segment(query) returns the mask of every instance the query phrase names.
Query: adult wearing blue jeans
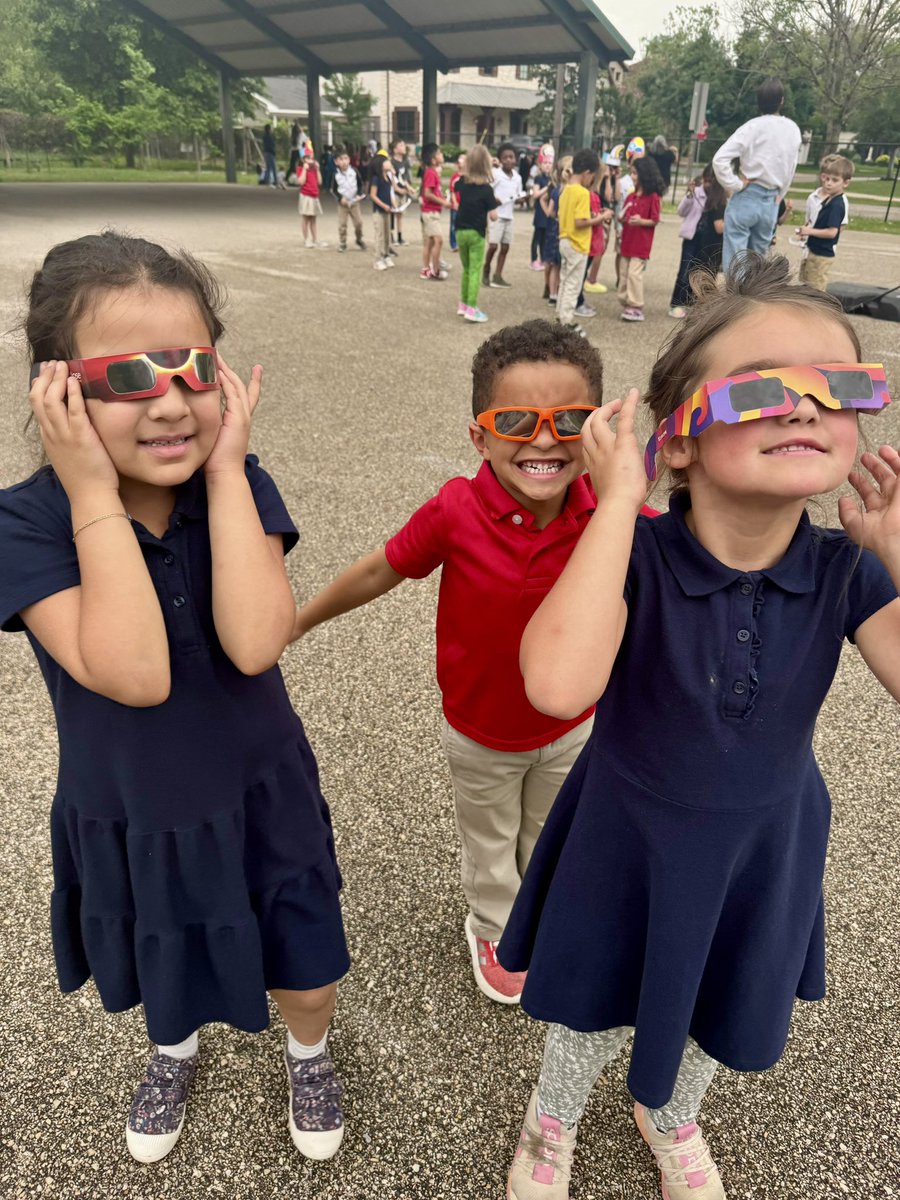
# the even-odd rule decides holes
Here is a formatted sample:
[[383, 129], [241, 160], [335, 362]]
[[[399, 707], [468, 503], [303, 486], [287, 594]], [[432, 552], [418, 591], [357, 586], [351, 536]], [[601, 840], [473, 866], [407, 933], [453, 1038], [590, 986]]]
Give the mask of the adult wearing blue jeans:
[[262, 183], [273, 187], [277, 186], [278, 181], [275, 139], [271, 124], [266, 124], [263, 133], [263, 152], [265, 163], [265, 168]]
[[[768, 78], [758, 88], [757, 99], [760, 114], [737, 129], [720, 148], [713, 158], [713, 171], [730, 198], [725, 210], [722, 269], [727, 272], [731, 261], [737, 254], [749, 250], [766, 255], [775, 232], [779, 201], [787, 192], [794, 174], [801, 145], [801, 135], [798, 125], [780, 112], [784, 99], [784, 90], [780, 79]], [[734, 171], [733, 162], [739, 159], [739, 172]]]

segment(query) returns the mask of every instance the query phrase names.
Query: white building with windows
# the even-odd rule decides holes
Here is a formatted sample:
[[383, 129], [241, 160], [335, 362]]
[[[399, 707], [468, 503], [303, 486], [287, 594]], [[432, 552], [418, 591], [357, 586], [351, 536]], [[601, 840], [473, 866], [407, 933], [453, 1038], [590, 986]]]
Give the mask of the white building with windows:
[[[530, 113], [541, 99], [538, 87], [529, 76], [530, 68], [526, 66], [493, 66], [489, 67], [462, 67], [437, 76], [438, 140], [443, 144], [470, 145], [483, 138], [490, 147], [512, 134], [540, 134], [543, 130], [535, 129]], [[422, 71], [364, 71], [359, 74], [360, 84], [377, 99], [368, 123], [368, 135], [386, 146], [392, 137], [402, 137], [412, 145], [422, 142]]]

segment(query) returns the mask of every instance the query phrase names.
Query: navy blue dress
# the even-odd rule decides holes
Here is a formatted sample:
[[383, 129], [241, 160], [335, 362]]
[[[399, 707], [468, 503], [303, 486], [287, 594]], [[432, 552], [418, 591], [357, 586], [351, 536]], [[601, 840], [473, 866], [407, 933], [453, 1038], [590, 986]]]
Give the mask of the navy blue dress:
[[[222, 1021], [252, 1032], [267, 1025], [267, 988], [310, 989], [336, 981], [349, 967], [338, 896], [340, 884], [327, 805], [320, 791], [316, 763], [277, 666], [255, 677], [242, 675], [220, 647], [212, 617], [211, 564], [205, 484], [200, 471], [179, 488], [168, 528], [160, 539], [135, 521], [134, 525], [166, 622], [171, 654], [171, 694], [164, 704], [149, 708], [128, 707], [83, 688], [29, 635], [54, 705], [60, 745], [58, 785], [50, 816], [54, 878], [50, 923], [61, 990], [74, 991], [93, 975], [105, 1008], [115, 1012], [143, 1003], [150, 1039], [167, 1044], [179, 1042], [204, 1023]], [[47, 466], [22, 483], [0, 493], [0, 625], [7, 631], [21, 630], [20, 609], [80, 582], [68, 500], [53, 471]], [[265, 533], [282, 533], [287, 551], [298, 541], [295, 528], [275, 486], [250, 455], [245, 468]]]
[[542, 831], [497, 953], [507, 970], [529, 970], [521, 1004], [533, 1017], [584, 1031], [636, 1026], [628, 1084], [636, 1100], [655, 1109], [669, 1101], [688, 1034], [713, 1058], [737, 1070], [761, 1070], [774, 1065], [784, 1050], [794, 997], [815, 1001], [825, 994], [822, 883], [831, 804], [811, 748], [815, 720], [836, 671], [843, 639], [897, 595], [890, 578], [874, 554], [859, 551], [843, 533], [811, 526], [805, 514], [783, 559], [770, 569], [746, 574], [717, 562], [692, 535], [684, 520], [689, 500], [675, 495], [669, 513], [653, 519], [639, 517], [626, 585], [628, 625], [610, 683], [596, 710], [593, 734], [573, 768]]

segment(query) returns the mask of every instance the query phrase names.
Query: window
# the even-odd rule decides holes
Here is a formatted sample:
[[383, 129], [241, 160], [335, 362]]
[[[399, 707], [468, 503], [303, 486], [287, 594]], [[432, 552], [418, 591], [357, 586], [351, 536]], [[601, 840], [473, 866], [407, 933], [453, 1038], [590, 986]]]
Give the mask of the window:
[[393, 112], [393, 125], [392, 136], [414, 144], [418, 139], [419, 114], [417, 108], [412, 107], [395, 108]]
[[497, 77], [498, 73], [498, 69], [495, 65], [494, 67], [483, 67], [479, 68], [479, 75], [489, 77]]
[[528, 81], [531, 77], [531, 67], [527, 65], [518, 65], [516, 68], [516, 79], [522, 81]]
[[510, 114], [510, 134], [527, 134], [527, 122], [523, 113], [513, 110]]

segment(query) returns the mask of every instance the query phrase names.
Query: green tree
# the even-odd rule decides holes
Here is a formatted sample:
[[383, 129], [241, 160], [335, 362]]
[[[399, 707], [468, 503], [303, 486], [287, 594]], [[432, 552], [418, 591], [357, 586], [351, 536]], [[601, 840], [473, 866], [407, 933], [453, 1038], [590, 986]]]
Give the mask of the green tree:
[[337, 73], [324, 81], [323, 92], [326, 98], [332, 105], [343, 113], [342, 128], [348, 141], [359, 141], [362, 136], [364, 122], [371, 112], [375, 103], [375, 97], [364, 89], [360, 83], [358, 75]]
[[768, 65], [781, 62], [790, 66], [792, 75], [806, 78], [824, 131], [826, 147], [834, 147], [853, 115], [871, 96], [894, 86], [900, 75], [900, 42], [896, 41], [900, 22], [900, 0], [807, 0], [801, 5], [792, 0], [743, 0], [742, 15], [743, 30], [756, 34], [759, 50], [758, 69], [775, 75]]

